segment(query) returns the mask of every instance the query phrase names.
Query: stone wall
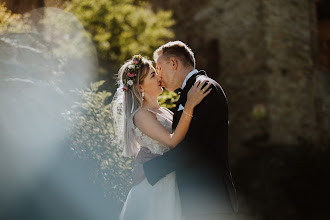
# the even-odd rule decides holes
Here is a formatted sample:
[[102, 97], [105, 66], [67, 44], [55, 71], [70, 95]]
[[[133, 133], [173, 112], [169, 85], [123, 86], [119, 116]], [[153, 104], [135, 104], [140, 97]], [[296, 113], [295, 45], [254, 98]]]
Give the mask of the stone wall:
[[267, 66], [269, 70], [269, 75], [267, 78], [269, 91], [268, 96], [268, 101], [269, 117], [270, 121], [269, 128], [272, 142], [292, 144], [300, 144], [302, 141], [315, 143], [317, 138], [316, 127], [314, 99], [315, 74], [313, 68], [311, 44], [311, 38], [310, 15], [309, 11], [310, 1], [292, 0], [286, 0], [270, 1], [264, 1], [265, 27], [264, 25], [265, 35], [266, 49], [268, 53], [267, 60]]
[[168, 1], [150, 0], [155, 10], [164, 9], [171, 9], [177, 22], [175, 26], [176, 38], [185, 42], [192, 48], [196, 55], [197, 69], [204, 69], [222, 85], [228, 97], [230, 116], [230, 137], [231, 151], [242, 153], [252, 144], [277, 144], [292, 145], [308, 143], [317, 144], [322, 139], [318, 127], [315, 99], [315, 88], [324, 85], [316, 81], [316, 71], [313, 59], [313, 30], [316, 24], [311, 22], [314, 15], [311, 8], [315, 7], [315, 1], [305, 0], [250, 0], [246, 1], [236, 0], [226, 0], [190, 1], [186, 0], [176, 1], [172, 0]]

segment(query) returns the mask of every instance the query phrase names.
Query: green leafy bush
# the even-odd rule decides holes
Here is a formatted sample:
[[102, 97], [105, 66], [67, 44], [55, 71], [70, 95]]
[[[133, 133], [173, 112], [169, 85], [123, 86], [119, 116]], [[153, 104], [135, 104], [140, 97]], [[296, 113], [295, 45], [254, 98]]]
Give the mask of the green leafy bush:
[[30, 29], [30, 26], [26, 23], [23, 20], [22, 15], [12, 13], [12, 12], [5, 7], [5, 3], [0, 3], [0, 34], [7, 33], [5, 32], [14, 33], [18, 33], [26, 31]]
[[81, 100], [74, 105], [71, 110], [63, 114], [68, 124], [67, 128], [70, 135], [70, 148], [79, 159], [86, 160], [92, 160], [97, 166], [93, 174], [94, 181], [100, 179], [102, 180], [101, 184], [106, 196], [114, 200], [122, 202], [126, 199], [127, 194], [131, 186], [130, 172], [134, 164], [134, 160], [131, 158], [126, 158], [121, 155], [122, 151], [118, 146], [114, 146], [113, 140], [114, 138], [114, 131], [109, 104], [105, 106], [105, 102], [111, 95], [111, 93], [104, 91], [99, 91], [99, 88], [105, 81], [100, 81], [91, 84], [91, 88], [87, 88], [86, 90], [75, 90], [73, 91]]
[[[120, 64], [129, 59], [135, 54], [139, 54], [151, 58], [154, 50], [174, 37], [174, 32], [170, 29], [174, 23], [171, 11], [163, 11], [153, 12], [150, 5], [144, 0], [99, 0], [93, 2], [89, 0], [72, 0], [64, 3], [65, 10], [74, 14], [80, 21], [90, 36], [96, 47], [97, 53], [100, 60], [99, 76], [103, 79], [107, 79], [105, 88], [114, 91], [114, 75], [118, 70]], [[160, 104], [165, 107], [173, 108], [178, 97], [175, 93], [165, 91], [159, 98]]]
[[151, 6], [145, 1], [123, 0], [125, 1], [109, 0], [100, 0], [96, 1], [84, 0], [73, 0], [65, 3], [65, 10], [71, 12], [77, 16], [91, 36], [95, 44], [100, 58], [104, 60], [109, 60], [116, 63], [121, 63], [130, 58], [135, 54], [140, 54], [151, 58], [154, 50], [174, 36], [173, 32], [169, 29], [174, 23], [171, 11], [159, 11], [155, 13], [151, 10]]
[[176, 104], [177, 100], [178, 102], [179, 96], [178, 97], [177, 93], [164, 90], [164, 92], [158, 97], [158, 101], [160, 105], [160, 106], [165, 107], [169, 109], [171, 109], [175, 108]]

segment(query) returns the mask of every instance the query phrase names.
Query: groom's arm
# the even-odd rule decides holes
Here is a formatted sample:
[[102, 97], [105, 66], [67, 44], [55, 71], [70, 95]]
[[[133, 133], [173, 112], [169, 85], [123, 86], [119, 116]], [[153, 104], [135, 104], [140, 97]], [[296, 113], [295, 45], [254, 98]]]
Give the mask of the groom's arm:
[[208, 137], [217, 131], [216, 127], [219, 115], [227, 114], [227, 104], [226, 99], [221, 89], [217, 86], [212, 85], [212, 92], [194, 109], [194, 117], [188, 132], [184, 140], [173, 149], [167, 152], [162, 155], [147, 162], [143, 166], [145, 175], [150, 184], [153, 185], [165, 176], [180, 167], [185, 167], [199, 159], [208, 149], [207, 145], [211, 141], [204, 137]]

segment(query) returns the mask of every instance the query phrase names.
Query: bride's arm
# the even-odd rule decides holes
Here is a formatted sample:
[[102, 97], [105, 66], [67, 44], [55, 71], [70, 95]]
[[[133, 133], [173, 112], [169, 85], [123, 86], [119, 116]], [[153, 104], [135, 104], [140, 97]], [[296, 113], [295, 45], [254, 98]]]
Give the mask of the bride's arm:
[[146, 110], [142, 109], [135, 114], [134, 118], [134, 122], [137, 127], [145, 134], [151, 138], [156, 140], [170, 147], [174, 147], [183, 140], [189, 128], [193, 115], [193, 111], [196, 106], [210, 93], [211, 89], [207, 91], [210, 85], [210, 84], [206, 85], [203, 89], [205, 82], [201, 83], [197, 81], [188, 93], [187, 100], [182, 114], [180, 120], [176, 129], [173, 133], [168, 132], [158, 120], [154, 117], [152, 113]]

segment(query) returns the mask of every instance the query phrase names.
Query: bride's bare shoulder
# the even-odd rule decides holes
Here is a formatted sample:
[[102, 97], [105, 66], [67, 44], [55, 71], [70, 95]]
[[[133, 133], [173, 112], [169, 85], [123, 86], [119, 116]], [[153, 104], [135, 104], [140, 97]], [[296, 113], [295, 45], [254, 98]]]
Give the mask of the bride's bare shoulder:
[[143, 124], [150, 120], [151, 120], [155, 119], [155, 115], [151, 112], [143, 108], [142, 108], [138, 110], [135, 114], [133, 118], [134, 124], [137, 126], [141, 124]]

